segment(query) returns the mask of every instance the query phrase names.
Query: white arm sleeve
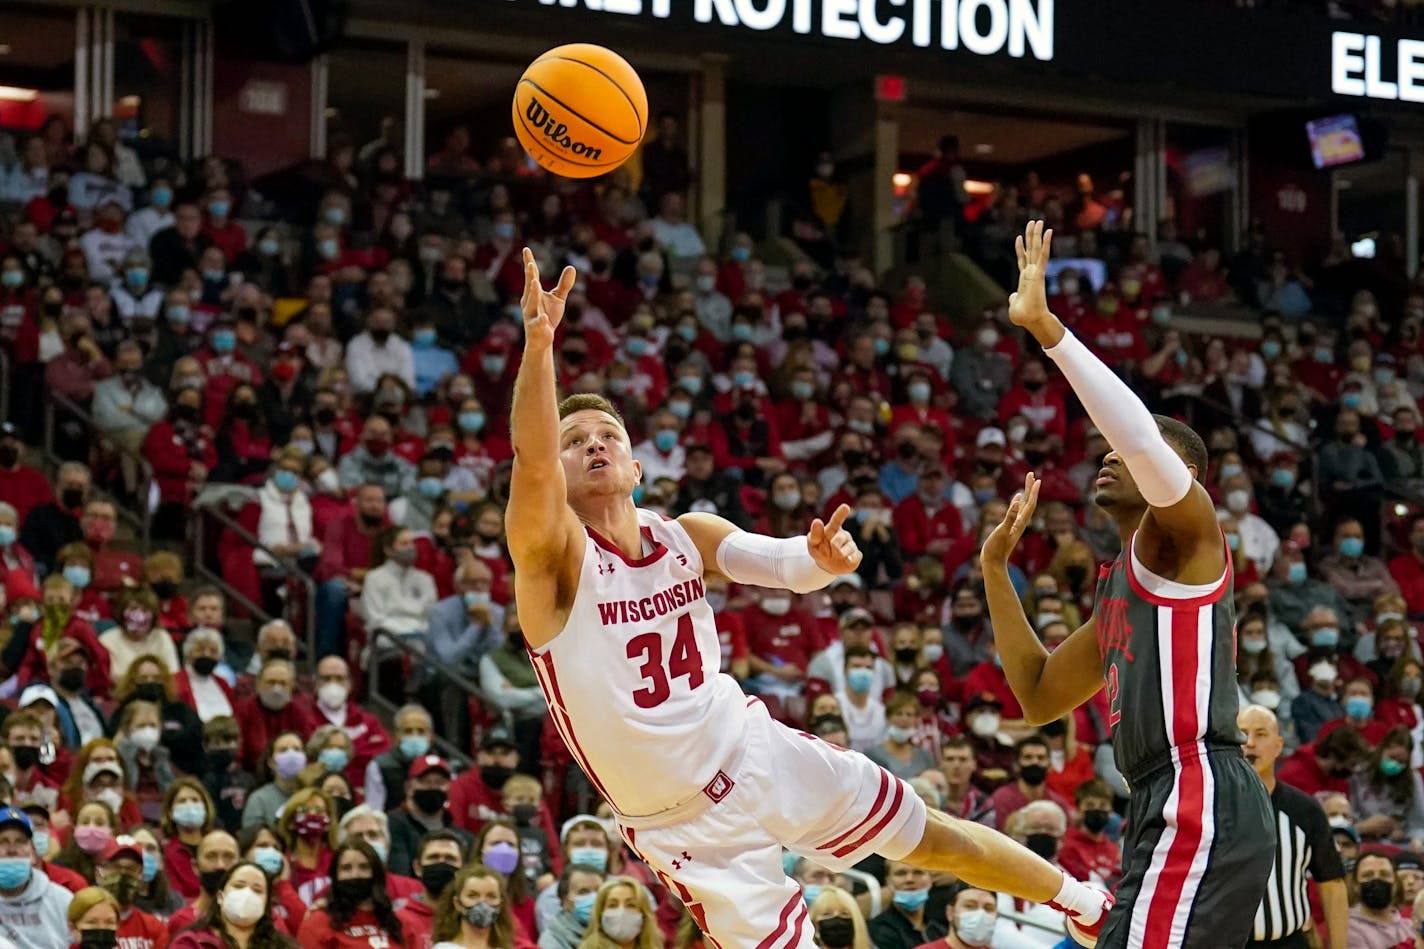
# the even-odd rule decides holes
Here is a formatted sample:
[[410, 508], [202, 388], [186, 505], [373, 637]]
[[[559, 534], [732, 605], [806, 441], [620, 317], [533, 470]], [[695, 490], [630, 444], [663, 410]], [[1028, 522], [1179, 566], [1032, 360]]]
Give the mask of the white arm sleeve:
[[718, 547], [717, 564], [719, 571], [733, 582], [771, 588], [783, 588], [798, 593], [807, 593], [822, 589], [829, 585], [836, 576], [821, 569], [809, 554], [808, 542], [804, 536], [779, 539], [738, 530], [727, 535]]
[[1063, 372], [1093, 422], [1102, 433], [1113, 450], [1121, 456], [1147, 504], [1155, 508], [1169, 507], [1184, 498], [1191, 489], [1193, 479], [1187, 466], [1161, 435], [1157, 423], [1135, 392], [1113, 373], [1070, 331], [1065, 330], [1063, 338], [1054, 347], [1044, 350]]

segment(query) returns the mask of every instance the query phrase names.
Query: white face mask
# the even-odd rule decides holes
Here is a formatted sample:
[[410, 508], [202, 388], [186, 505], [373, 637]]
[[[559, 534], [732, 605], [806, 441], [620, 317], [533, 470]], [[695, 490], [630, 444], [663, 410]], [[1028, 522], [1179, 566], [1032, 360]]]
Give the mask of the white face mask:
[[961, 942], [969, 946], [980, 947], [988, 946], [993, 938], [997, 918], [980, 907], [959, 914], [955, 919], [955, 932]]
[[264, 909], [265, 899], [250, 888], [233, 888], [222, 892], [220, 901], [222, 914], [225, 919], [235, 925], [242, 926], [250, 925], [260, 918]]
[[151, 751], [157, 746], [160, 736], [160, 729], [155, 726], [146, 726], [131, 730], [130, 737], [135, 746], [144, 751]]
[[633, 941], [641, 933], [644, 923], [643, 914], [635, 909], [608, 909], [601, 914], [601, 928], [608, 937], [620, 943]]
[[998, 734], [1001, 722], [1001, 716], [996, 713], [981, 713], [971, 721], [970, 726], [973, 733], [982, 738], [989, 738]]
[[334, 710], [345, 707], [349, 694], [348, 687], [336, 682], [327, 682], [318, 687], [317, 696], [320, 703], [327, 708]]
[[761, 607], [763, 611], [772, 616], [780, 616], [785, 615], [789, 612], [791, 605], [791, 601], [789, 597], [766, 597], [761, 602]]
[[1273, 711], [1277, 709], [1281, 701], [1281, 695], [1277, 690], [1264, 689], [1251, 692], [1250, 699], [1253, 704], [1260, 705]]
[[1227, 507], [1231, 512], [1239, 514], [1244, 512], [1248, 509], [1250, 502], [1250, 493], [1243, 489], [1238, 489], [1227, 492], [1225, 496], [1225, 502]]
[[927, 663], [932, 664], [936, 663], [944, 656], [944, 647], [939, 643], [935, 643], [931, 642], [924, 645], [922, 654]]
[[321, 491], [329, 493], [336, 492], [340, 487], [339, 476], [334, 468], [328, 468], [316, 477], [315, 482], [317, 488]]

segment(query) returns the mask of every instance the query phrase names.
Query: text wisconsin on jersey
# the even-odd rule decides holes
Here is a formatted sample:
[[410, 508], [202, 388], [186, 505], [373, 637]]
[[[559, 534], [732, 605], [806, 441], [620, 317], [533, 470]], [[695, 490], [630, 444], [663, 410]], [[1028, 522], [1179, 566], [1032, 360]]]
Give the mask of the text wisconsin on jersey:
[[699, 577], [679, 583], [658, 592], [651, 596], [638, 599], [615, 600], [598, 603], [600, 619], [604, 625], [610, 625], [649, 621], [679, 610], [696, 601], [705, 598], [705, 585]]

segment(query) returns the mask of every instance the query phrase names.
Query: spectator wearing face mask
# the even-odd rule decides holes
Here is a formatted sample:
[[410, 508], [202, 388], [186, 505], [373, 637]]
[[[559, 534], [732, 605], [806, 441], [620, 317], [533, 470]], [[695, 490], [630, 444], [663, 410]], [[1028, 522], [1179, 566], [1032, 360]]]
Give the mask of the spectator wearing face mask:
[[16, 449], [15, 460], [5, 473], [18, 475], [14, 481], [6, 476], [0, 489], [5, 500], [15, 506], [21, 522], [20, 542], [36, 561], [47, 569], [53, 566], [55, 553], [67, 544], [81, 539], [80, 515], [91, 486], [91, 476], [87, 466], [77, 462], [64, 462], [59, 466], [51, 500], [38, 500], [48, 495], [48, 491], [41, 492], [37, 484], [32, 484], [32, 490], [15, 494], [16, 485], [28, 483], [24, 466], [18, 464], [20, 443], [12, 425], [10, 436]]
[[11, 806], [0, 810], [0, 924], [7, 933], [24, 933], [23, 945], [44, 949], [62, 949], [70, 945], [69, 911], [72, 897], [69, 891], [50, 880], [44, 872], [36, 867], [32, 823], [23, 812]]
[[[992, 827], [998, 827], [991, 796], [976, 787], [978, 763], [973, 742], [965, 736], [953, 736], [945, 739], [940, 748], [939, 770], [944, 779], [945, 788], [943, 809], [946, 813]], [[992, 707], [981, 704], [975, 708], [992, 711]]]
[[1406, 728], [1397, 727], [1388, 731], [1375, 750], [1367, 766], [1349, 779], [1352, 810], [1356, 817], [1355, 826], [1365, 840], [1379, 840], [1417, 850], [1424, 841], [1424, 790], [1419, 773], [1408, 766], [1413, 742]]
[[816, 647], [814, 622], [811, 616], [793, 605], [792, 595], [787, 591], [763, 589], [758, 600], [745, 608], [744, 617], [748, 634], [749, 666], [752, 677], [748, 680], [747, 687], [753, 694], [767, 694], [783, 700], [798, 699], [804, 690], [807, 666]]
[[887, 724], [884, 740], [866, 751], [866, 756], [895, 776], [908, 780], [936, 766], [936, 762], [933, 755], [914, 744], [920, 715], [919, 699], [913, 695], [903, 692], [896, 692], [885, 702], [885, 716]]
[[400, 637], [424, 637], [427, 631], [430, 611], [438, 599], [434, 580], [429, 573], [414, 566], [416, 553], [414, 540], [409, 530], [393, 526], [384, 529], [373, 541], [371, 567], [362, 581], [360, 606], [367, 626], [372, 632], [381, 631]]
[[870, 942], [878, 949], [912, 949], [943, 936], [946, 929], [946, 922], [929, 918], [926, 911], [932, 879], [928, 871], [896, 861], [886, 861], [886, 887], [890, 896], [890, 905], [867, 923]]
[[539, 949], [576, 949], [587, 935], [598, 890], [605, 879], [603, 872], [591, 866], [569, 863], [560, 876], [556, 888], [559, 910], [541, 930], [538, 942]]
[[986, 318], [980, 324], [976, 331], [971, 345], [961, 347], [956, 353], [949, 380], [959, 397], [958, 413], [985, 421], [994, 420], [1002, 401], [1012, 387], [1014, 371], [1012, 362], [1008, 356], [998, 350], [1000, 334], [994, 320]]
[[1411, 616], [1424, 614], [1424, 515], [1417, 515], [1411, 520], [1407, 537], [1407, 549], [1390, 560], [1389, 569], [1404, 596]]
[[233, 391], [238, 385], [259, 386], [265, 378], [259, 366], [237, 350], [237, 334], [232, 321], [220, 317], [208, 331], [208, 344], [194, 354], [200, 365], [206, 381], [203, 391], [205, 403], [203, 421], [212, 428], [217, 428], [222, 421]]
[[1074, 793], [1077, 820], [1067, 831], [1059, 848], [1058, 862], [1068, 872], [1080, 879], [1095, 879], [1107, 886], [1114, 886], [1121, 873], [1121, 851], [1118, 843], [1111, 839], [1107, 832], [1112, 819], [1112, 792], [1102, 780], [1093, 779], [1081, 783]]
[[59, 711], [61, 722], [65, 722], [66, 744], [72, 747], [81, 747], [91, 740], [106, 735], [106, 717], [96, 703], [87, 683], [91, 659], [82, 643], [73, 638], [62, 638], [46, 651], [49, 680], [61, 704]]
[[284, 659], [269, 659], [256, 677], [255, 694], [235, 703], [234, 717], [239, 723], [242, 736], [241, 761], [244, 767], [254, 770], [268, 753], [269, 742], [280, 734], [294, 732], [301, 741], [317, 726], [307, 705], [293, 702], [295, 675], [291, 662]]
[[1365, 554], [1365, 534], [1360, 522], [1352, 518], [1346, 518], [1337, 523], [1334, 539], [1334, 551], [1321, 559], [1318, 568], [1322, 579], [1344, 597], [1352, 611], [1345, 617], [1348, 622], [1363, 620], [1375, 598], [1384, 595], [1398, 593], [1399, 589], [1384, 563], [1377, 557]]
[[1424, 765], [1424, 749], [1421, 745], [1421, 739], [1424, 735], [1424, 711], [1419, 702], [1421, 684], [1424, 680], [1424, 663], [1415, 657], [1405, 656], [1395, 662], [1382, 684], [1382, 698], [1375, 710], [1376, 719], [1388, 727], [1403, 726], [1409, 730], [1414, 743], [1410, 766], [1417, 768]]
[[[1283, 543], [1267, 578], [1268, 600], [1271, 615], [1289, 628], [1299, 631], [1298, 639], [1310, 649], [1305, 655], [1312, 660], [1321, 655], [1332, 655], [1351, 643], [1345, 642], [1340, 617], [1349, 614], [1348, 604], [1332, 587], [1310, 576], [1303, 553], [1297, 542], [1289, 540]], [[1298, 673], [1303, 672], [1302, 657], [1296, 657]], [[1349, 673], [1357, 673], [1352, 666]]]
[[[164, 748], [180, 770], [191, 773], [203, 766], [202, 724], [192, 706], [179, 700], [171, 673], [158, 658], [152, 655], [143, 655], [135, 659], [124, 678], [116, 685], [115, 696], [120, 702], [110, 719], [110, 728], [115, 734], [130, 702], [141, 701], [153, 704], [159, 711], [159, 736]], [[139, 783], [136, 778], [132, 786], [137, 787]]]
[[1392, 617], [1378, 620], [1375, 629], [1362, 635], [1356, 643], [1354, 651], [1355, 657], [1363, 662], [1378, 683], [1385, 683], [1390, 679], [1392, 671], [1402, 658], [1420, 659], [1417, 640], [1412, 639], [1411, 628], [1404, 623], [1402, 619]]
[[[881, 691], [875, 689], [877, 674], [877, 658], [871, 650], [863, 645], [851, 645], [844, 648], [843, 689], [834, 693], [839, 703], [841, 713], [848, 727], [850, 748], [867, 754], [885, 741], [887, 736], [886, 708], [880, 697]], [[845, 615], [853, 620], [869, 621], [869, 614], [864, 611], [851, 611]]]
[[304, 695], [303, 700], [310, 703], [310, 718], [319, 725], [328, 724], [342, 728], [350, 740], [352, 748], [349, 761], [341, 768], [330, 769], [344, 771], [353, 782], [361, 779], [373, 758], [391, 749], [391, 738], [376, 716], [356, 703], [351, 693], [351, 673], [346, 661], [338, 656], [326, 656], [317, 663], [315, 701]]
[[919, 949], [979, 949], [992, 946], [996, 949], [1024, 949], [1038, 944], [1030, 938], [1020, 936], [1010, 922], [999, 918], [1000, 894], [977, 888], [963, 882], [951, 884], [945, 896], [945, 910], [949, 931], [944, 938], [924, 945]]
[[1348, 945], [1353, 949], [1390, 949], [1411, 943], [1415, 937], [1413, 928], [1396, 907], [1399, 891], [1393, 863], [1387, 855], [1379, 853], [1364, 853], [1357, 859], [1350, 875], [1352, 901], [1349, 918]]
[[394, 451], [394, 428], [384, 416], [372, 414], [363, 425], [360, 443], [344, 455], [338, 463], [337, 471], [342, 485], [349, 490], [368, 483], [380, 484], [389, 499], [414, 492], [417, 486], [416, 466]]
[[99, 637], [100, 644], [108, 651], [110, 672], [115, 679], [123, 679], [131, 664], [141, 656], [149, 655], [156, 656], [170, 672], [179, 668], [177, 653], [171, 634], [158, 623], [157, 599], [150, 590], [140, 588], [126, 591], [115, 599], [115, 610], [119, 625], [107, 631]]
[[313, 575], [319, 584], [316, 605], [318, 636], [318, 655], [337, 653], [344, 641], [347, 599], [360, 595], [372, 560], [373, 543], [378, 532], [390, 524], [384, 490], [379, 482], [363, 483], [357, 490], [354, 504], [341, 518], [330, 523], [322, 540], [322, 556]]
[[1009, 817], [1030, 803], [1036, 801], [1050, 801], [1064, 812], [1073, 810], [1069, 802], [1046, 784], [1051, 762], [1049, 744], [1041, 737], [1032, 735], [1019, 740], [1014, 746], [1015, 780], [1000, 787], [993, 793], [992, 799], [1000, 830], [1005, 829]]

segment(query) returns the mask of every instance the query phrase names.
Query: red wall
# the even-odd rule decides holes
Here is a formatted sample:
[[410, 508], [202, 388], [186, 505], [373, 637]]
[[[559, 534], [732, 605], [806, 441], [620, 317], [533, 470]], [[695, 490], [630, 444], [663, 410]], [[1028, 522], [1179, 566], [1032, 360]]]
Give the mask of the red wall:
[[[249, 178], [282, 168], [309, 157], [311, 133], [311, 66], [233, 60], [218, 54], [214, 65], [213, 152], [226, 158], [239, 160]], [[244, 108], [242, 92], [252, 82], [274, 85], [265, 87], [269, 91], [280, 86], [283, 102], [281, 115], [256, 114]]]

